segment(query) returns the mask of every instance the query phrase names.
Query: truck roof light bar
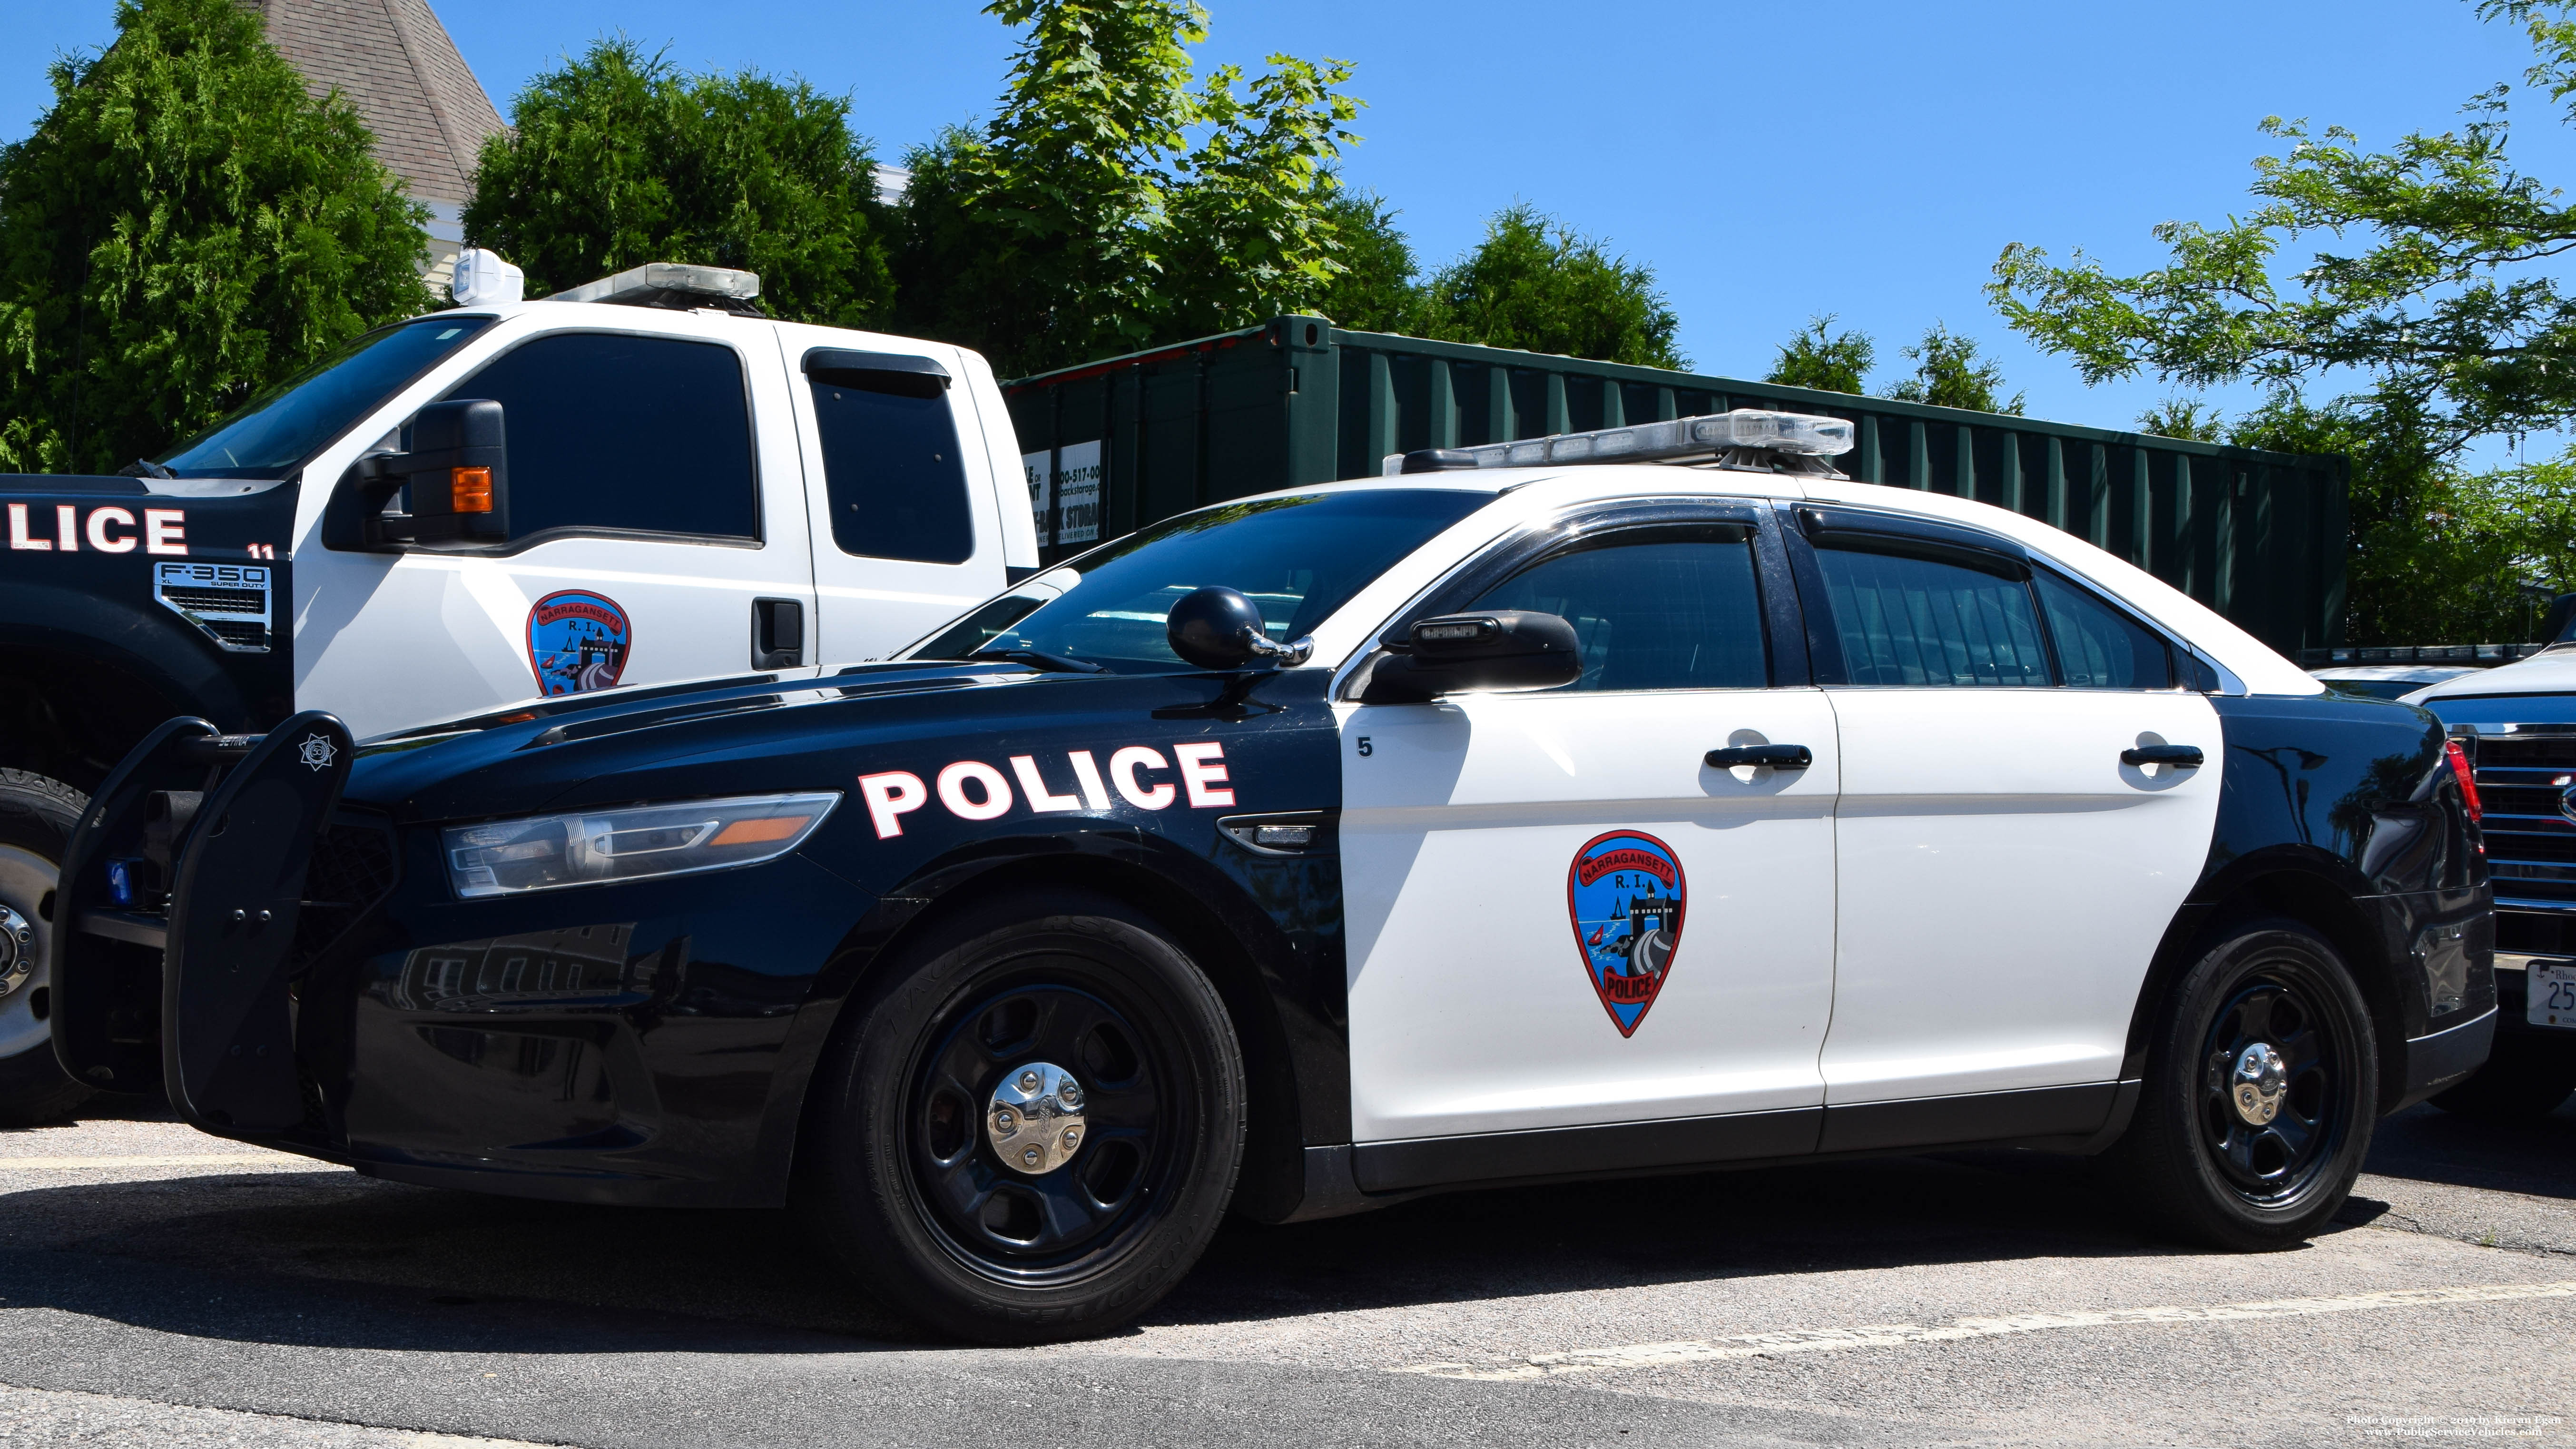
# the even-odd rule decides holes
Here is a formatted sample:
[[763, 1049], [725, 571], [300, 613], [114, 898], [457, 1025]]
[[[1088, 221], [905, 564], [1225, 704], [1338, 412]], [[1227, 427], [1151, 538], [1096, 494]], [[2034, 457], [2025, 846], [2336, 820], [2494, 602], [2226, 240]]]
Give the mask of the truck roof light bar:
[[1855, 444], [1854, 423], [1841, 418], [1739, 408], [1729, 412], [1507, 442], [1386, 455], [1381, 468], [1385, 476], [1456, 469], [1660, 461], [1712, 458], [1722, 467], [1841, 476], [1825, 459], [1849, 451]]
[[754, 272], [708, 266], [660, 262], [647, 264], [553, 294], [543, 300], [631, 305], [680, 309], [711, 308], [759, 316], [755, 303], [761, 291], [760, 277]]

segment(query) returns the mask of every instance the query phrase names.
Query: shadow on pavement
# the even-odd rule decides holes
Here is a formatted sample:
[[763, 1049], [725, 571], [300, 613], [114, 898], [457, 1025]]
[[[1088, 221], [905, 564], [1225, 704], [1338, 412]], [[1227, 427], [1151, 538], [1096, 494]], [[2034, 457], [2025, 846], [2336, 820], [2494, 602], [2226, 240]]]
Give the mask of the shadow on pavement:
[[[335, 1171], [248, 1174], [27, 1190], [6, 1195], [6, 1306], [45, 1306], [198, 1336], [285, 1335], [281, 1342], [434, 1349], [465, 1339], [504, 1352], [609, 1352], [670, 1348], [674, 1323], [751, 1352], [856, 1348], [935, 1346], [828, 1266], [785, 1212], [645, 1210], [546, 1203], [386, 1184]], [[2092, 1187], [2083, 1162], [1995, 1152], [1474, 1192], [1423, 1199], [1359, 1217], [1286, 1227], [1229, 1223], [1185, 1283], [1146, 1322], [1211, 1323], [1773, 1274], [2046, 1257], [2156, 1256], [2180, 1251], [2136, 1235]], [[325, 1310], [324, 1302], [363, 1303], [365, 1312]]]
[[2576, 1201], [2576, 1100], [2542, 1119], [2518, 1123], [2493, 1122], [2451, 1114], [2427, 1103], [2380, 1121], [2364, 1171], [2380, 1176]]

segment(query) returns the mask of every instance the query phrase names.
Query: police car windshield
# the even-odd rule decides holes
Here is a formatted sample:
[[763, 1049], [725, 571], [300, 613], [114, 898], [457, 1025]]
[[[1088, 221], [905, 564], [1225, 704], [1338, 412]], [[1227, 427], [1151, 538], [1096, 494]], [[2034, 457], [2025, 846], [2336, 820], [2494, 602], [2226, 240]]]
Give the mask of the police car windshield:
[[[1196, 588], [1222, 584], [1247, 594], [1263, 612], [1266, 633], [1282, 642], [1302, 637], [1388, 567], [1496, 496], [1483, 490], [1394, 488], [1265, 498], [1210, 508], [1165, 521], [1038, 577], [1027, 590], [994, 599], [906, 652], [905, 658], [952, 659], [1011, 650], [1076, 659], [1131, 673], [1193, 670], [1168, 647], [1165, 621], [1173, 603]], [[1055, 591], [1071, 572], [1079, 575], [1071, 587]]]
[[489, 317], [433, 316], [369, 332], [276, 388], [260, 396], [211, 429], [154, 460], [180, 477], [276, 478], [297, 467], [368, 412], [491, 322]]

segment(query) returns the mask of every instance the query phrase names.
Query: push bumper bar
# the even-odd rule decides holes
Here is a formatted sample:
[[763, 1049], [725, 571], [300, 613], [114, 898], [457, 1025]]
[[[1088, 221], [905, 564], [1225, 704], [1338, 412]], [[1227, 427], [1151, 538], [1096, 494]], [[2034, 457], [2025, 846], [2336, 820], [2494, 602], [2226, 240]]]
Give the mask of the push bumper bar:
[[231, 1134], [283, 1132], [307, 1119], [305, 1095], [295, 1058], [289, 982], [307, 909], [306, 883], [313, 847], [346, 785], [353, 754], [348, 729], [332, 715], [307, 711], [262, 736], [225, 736], [201, 718], [171, 719], [133, 750], [93, 797], [68, 846], [55, 905], [52, 1032], [58, 1058], [75, 1078], [111, 1090], [138, 1092], [161, 1086], [184, 1119], [205, 1130]]

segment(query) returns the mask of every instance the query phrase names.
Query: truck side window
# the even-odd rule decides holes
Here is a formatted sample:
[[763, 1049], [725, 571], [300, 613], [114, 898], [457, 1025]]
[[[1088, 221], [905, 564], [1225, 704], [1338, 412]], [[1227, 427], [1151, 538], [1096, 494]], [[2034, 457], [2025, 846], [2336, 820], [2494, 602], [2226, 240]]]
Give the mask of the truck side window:
[[2066, 685], [2074, 688], [2159, 690], [2175, 687], [2169, 650], [2160, 638], [2123, 614], [2071, 584], [2041, 570], [2034, 575]]
[[947, 564], [965, 563], [974, 553], [974, 532], [960, 447], [943, 379], [915, 374], [866, 371], [816, 371], [811, 382], [835, 542], [844, 554]]
[[2049, 686], [2053, 684], [2030, 586], [2015, 568], [2010, 576], [1932, 557], [1821, 546], [1815, 551], [1851, 684], [1866, 686]]
[[509, 467], [511, 533], [515, 539], [549, 530], [633, 531], [744, 539], [759, 538], [759, 513], [748, 405], [740, 361], [732, 348], [718, 343], [615, 334], [567, 333], [543, 336], [511, 350], [450, 391], [451, 398], [490, 398], [503, 404]]
[[1666, 534], [1649, 541], [1589, 548], [1550, 557], [1483, 594], [1473, 608], [1530, 610], [1558, 614], [1574, 625], [1583, 652], [1584, 672], [1569, 691], [1759, 688], [1769, 685], [1767, 643], [1751, 545], [1740, 529], [1726, 529], [1733, 539], [1675, 539]]

